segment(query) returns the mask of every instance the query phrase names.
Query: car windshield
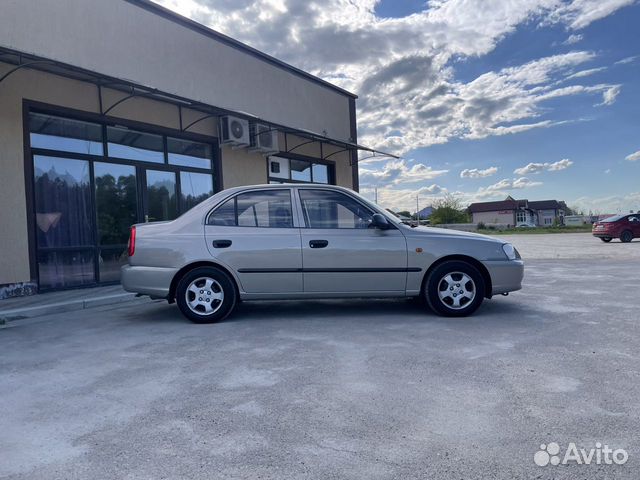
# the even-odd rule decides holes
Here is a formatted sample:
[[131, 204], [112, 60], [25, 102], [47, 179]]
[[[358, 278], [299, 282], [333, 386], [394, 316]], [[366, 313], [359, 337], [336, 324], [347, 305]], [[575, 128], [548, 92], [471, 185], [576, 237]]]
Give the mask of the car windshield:
[[605, 219], [601, 220], [601, 222], [615, 222], [624, 218], [625, 218], [625, 215], [614, 215], [616, 216], [609, 217]]

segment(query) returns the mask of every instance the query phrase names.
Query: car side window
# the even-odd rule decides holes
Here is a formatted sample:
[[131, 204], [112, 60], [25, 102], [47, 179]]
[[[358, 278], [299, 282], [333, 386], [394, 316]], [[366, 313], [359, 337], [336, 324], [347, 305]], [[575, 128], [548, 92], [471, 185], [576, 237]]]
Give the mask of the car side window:
[[373, 212], [358, 201], [349, 196], [339, 192], [324, 190], [300, 189], [299, 193], [306, 224], [309, 228], [328, 229], [368, 229], [372, 220]]
[[208, 221], [208, 225], [277, 228], [293, 228], [292, 202], [289, 190], [264, 190], [241, 193], [228, 200], [214, 210], [210, 215]]

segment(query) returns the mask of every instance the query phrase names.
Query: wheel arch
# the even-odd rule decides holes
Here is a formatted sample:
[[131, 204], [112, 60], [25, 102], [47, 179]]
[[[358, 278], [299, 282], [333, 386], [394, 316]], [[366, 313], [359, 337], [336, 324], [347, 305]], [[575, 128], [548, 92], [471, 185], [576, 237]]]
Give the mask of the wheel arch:
[[425, 284], [431, 272], [441, 264], [447, 261], [462, 261], [473, 265], [481, 274], [485, 283], [485, 298], [491, 299], [492, 295], [492, 280], [489, 271], [483, 263], [473, 257], [460, 254], [456, 254], [452, 255], [449, 255], [439, 258], [429, 266], [423, 277], [421, 285], [421, 292], [424, 291]]
[[238, 283], [235, 277], [229, 269], [213, 261], [197, 261], [184, 266], [175, 274], [172, 280], [167, 298], [169, 303], [174, 303], [176, 290], [179, 282], [182, 277], [189, 272], [197, 268], [204, 267], [209, 267], [217, 269], [228, 275], [231, 280], [236, 292], [236, 298], [240, 300], [240, 293]]

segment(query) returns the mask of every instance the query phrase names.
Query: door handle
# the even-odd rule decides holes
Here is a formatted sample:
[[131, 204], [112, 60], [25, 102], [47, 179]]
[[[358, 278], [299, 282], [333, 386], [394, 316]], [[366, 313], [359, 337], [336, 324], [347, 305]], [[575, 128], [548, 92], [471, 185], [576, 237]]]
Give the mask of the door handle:
[[233, 241], [229, 240], [213, 240], [212, 244], [214, 248], [227, 248], [231, 246]]
[[309, 243], [310, 248], [324, 248], [328, 246], [329, 242], [326, 240], [310, 240]]

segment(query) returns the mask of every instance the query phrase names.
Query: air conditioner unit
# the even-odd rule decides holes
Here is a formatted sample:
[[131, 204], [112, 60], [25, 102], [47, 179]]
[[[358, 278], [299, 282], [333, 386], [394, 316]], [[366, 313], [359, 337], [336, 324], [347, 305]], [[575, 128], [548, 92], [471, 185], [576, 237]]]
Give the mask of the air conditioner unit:
[[235, 146], [248, 146], [251, 144], [250, 140], [249, 121], [237, 117], [229, 116], [222, 116], [220, 119], [220, 134], [221, 144], [229, 144]]
[[255, 123], [251, 125], [251, 149], [254, 150], [266, 153], [274, 153], [279, 152], [278, 141], [278, 131], [268, 125], [260, 123]]

